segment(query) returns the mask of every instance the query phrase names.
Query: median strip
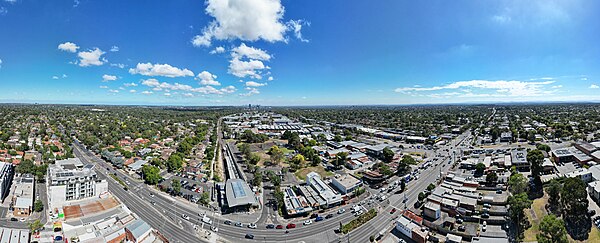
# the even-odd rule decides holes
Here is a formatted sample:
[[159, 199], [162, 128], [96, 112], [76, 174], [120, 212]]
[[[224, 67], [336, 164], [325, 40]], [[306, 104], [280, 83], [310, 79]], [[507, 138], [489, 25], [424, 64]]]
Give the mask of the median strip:
[[377, 216], [377, 211], [374, 209], [370, 209], [367, 213], [363, 214], [356, 218], [352, 220], [348, 223], [343, 225], [341, 231], [344, 235], [351, 231], [357, 228], [366, 223], [373, 218]]

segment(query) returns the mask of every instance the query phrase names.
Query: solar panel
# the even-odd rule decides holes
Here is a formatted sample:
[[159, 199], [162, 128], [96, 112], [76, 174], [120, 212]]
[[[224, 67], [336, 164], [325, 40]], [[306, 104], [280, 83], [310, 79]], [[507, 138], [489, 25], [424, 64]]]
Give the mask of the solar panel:
[[236, 181], [231, 184], [232, 186], [233, 191], [235, 198], [245, 197], [246, 195], [246, 193], [241, 182], [240, 181]]

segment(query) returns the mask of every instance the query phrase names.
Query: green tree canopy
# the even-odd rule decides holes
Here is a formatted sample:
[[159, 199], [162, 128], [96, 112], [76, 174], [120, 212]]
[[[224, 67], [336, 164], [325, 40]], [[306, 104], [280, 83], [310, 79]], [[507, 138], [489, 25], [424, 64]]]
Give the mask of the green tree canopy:
[[522, 193], [527, 192], [528, 183], [526, 177], [519, 173], [515, 173], [510, 176], [508, 183], [509, 188], [510, 192], [514, 195]]
[[145, 183], [151, 185], [155, 185], [159, 183], [162, 178], [160, 174], [160, 170], [158, 167], [151, 165], [144, 165], [142, 168], [142, 172]]
[[552, 214], [544, 216], [542, 220], [539, 225], [539, 232], [536, 236], [538, 243], [568, 243], [567, 233], [565, 228], [564, 223], [561, 219]]

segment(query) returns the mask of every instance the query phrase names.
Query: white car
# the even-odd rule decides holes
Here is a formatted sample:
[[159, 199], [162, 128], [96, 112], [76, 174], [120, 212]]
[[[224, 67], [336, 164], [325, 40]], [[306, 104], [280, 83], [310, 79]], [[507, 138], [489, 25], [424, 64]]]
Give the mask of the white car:
[[345, 212], [346, 210], [343, 208], [342, 208], [338, 210], [338, 214], [341, 214]]
[[189, 220], [189, 216], [185, 215], [187, 214], [182, 214], [182, 216], [181, 217], [186, 220]]
[[214, 226], [210, 228], [212, 229], [211, 230], [214, 232], [218, 232], [218, 228]]
[[305, 225], [309, 225], [312, 224], [312, 220], [306, 220], [306, 222], [305, 220], [303, 224]]
[[250, 223], [248, 226], [248, 228], [255, 229], [257, 228], [257, 225], [254, 223]]

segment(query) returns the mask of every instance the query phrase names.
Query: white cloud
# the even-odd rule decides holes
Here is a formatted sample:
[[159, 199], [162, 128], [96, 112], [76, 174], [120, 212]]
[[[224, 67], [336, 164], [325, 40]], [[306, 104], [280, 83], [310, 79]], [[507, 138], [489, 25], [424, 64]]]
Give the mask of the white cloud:
[[133, 89], [128, 91], [131, 93], [136, 93], [137, 91]]
[[249, 81], [244, 84], [248, 87], [258, 87], [265, 86], [268, 84], [264, 83], [260, 83], [252, 81]]
[[215, 18], [209, 25], [205, 27], [202, 34], [194, 37], [192, 43], [196, 46], [210, 46], [212, 39], [223, 40], [242, 39], [240, 40], [255, 41], [261, 39], [270, 42], [285, 41], [285, 34], [287, 27], [282, 21], [284, 13], [284, 9], [279, 0], [207, 0], [207, 4], [206, 13]]
[[237, 59], [241, 59], [245, 57], [249, 58], [250, 59], [267, 61], [271, 59], [271, 55], [269, 55], [266, 51], [256, 48], [247, 46], [243, 43], [241, 43], [239, 47], [237, 47], [233, 48], [231, 54], [233, 58]]
[[596, 89], [600, 88], [600, 86], [596, 85], [597, 84], [593, 84], [588, 87], [591, 89]]
[[139, 86], [135, 83], [131, 82], [132, 83], [128, 83], [122, 84], [126, 87], [134, 87]]
[[154, 91], [163, 91], [167, 92], [176, 91], [181, 91], [194, 92], [206, 94], [227, 94], [235, 92], [237, 89], [233, 86], [229, 86], [219, 89], [215, 88], [212, 86], [206, 86], [195, 88], [189, 85], [176, 83], [172, 84], [171, 83], [163, 82], [162, 83], [155, 79], [149, 79], [141, 81], [143, 85], [153, 88]]
[[0, 15], [5, 15], [9, 12], [8, 11], [5, 7], [0, 7]]
[[118, 77], [113, 75], [104, 74], [102, 77], [102, 82], [105, 82], [114, 81], [118, 79]]
[[52, 79], [56, 80], [60, 78], [57, 76], [52, 76]]
[[67, 78], [68, 76], [66, 74], [62, 74], [62, 78]]
[[175, 77], [179, 77], [194, 76], [193, 72], [187, 69], [181, 69], [172, 66], [168, 64], [162, 64], [142, 63], [138, 63], [136, 67], [129, 69], [129, 73], [134, 74], [139, 74], [147, 76], [154, 76]]
[[170, 97], [171, 95], [171, 93], [164, 93], [164, 96]]
[[183, 95], [183, 96], [188, 97], [193, 97], [195, 96], [191, 93], [186, 93], [184, 94]]
[[86, 67], [91, 65], [98, 66], [103, 65], [107, 60], [103, 58], [101, 58], [104, 53], [105, 55], [105, 52], [104, 52], [98, 48], [94, 48], [93, 50], [78, 52], [78, 57], [80, 58], [79, 62], [79, 66]]
[[553, 89], [558, 89], [564, 87], [561, 85], [556, 85], [551, 87]]
[[3, 63], [2, 59], [0, 59], [0, 69], [2, 67], [2, 63]]
[[305, 25], [310, 26], [310, 23], [303, 20], [289, 20], [287, 24], [289, 28], [293, 31], [296, 38], [303, 42], [309, 42], [309, 40], [303, 38], [301, 31], [304, 24]]
[[119, 87], [120, 90], [125, 90], [125, 88], [123, 87]]
[[153, 94], [153, 92], [151, 91], [144, 91], [140, 93], [147, 95]]
[[[546, 85], [554, 83], [555, 81], [528, 82], [522, 81], [511, 81], [499, 80], [495, 81], [483, 80], [472, 80], [470, 81], [461, 81], [442, 86], [424, 87], [404, 87], [395, 89], [395, 92], [406, 93], [429, 91], [434, 91], [470, 88], [474, 88], [484, 90], [491, 90], [497, 93], [494, 95], [511, 96], [515, 97], [518, 96], [539, 96], [549, 94], [555, 91], [547, 91], [543, 89]], [[474, 94], [469, 92], [465, 94]]]
[[583, 77], [579, 80], [586, 81], [589, 79], [587, 77]]
[[233, 75], [237, 77], [243, 78], [249, 76], [252, 78], [260, 79], [262, 78], [261, 74], [261, 70], [268, 69], [261, 61], [257, 60], [244, 61], [234, 58], [230, 61], [228, 72]]
[[147, 79], [142, 81], [142, 84], [150, 87], [155, 87], [159, 85], [161, 83], [156, 79], [150, 78], [152, 79]]
[[269, 78], [268, 76], [268, 81], [273, 81], [274, 79], [271, 75]]
[[244, 89], [248, 90], [248, 92], [244, 94], [240, 94], [240, 96], [249, 96], [257, 94], [260, 94], [260, 91], [256, 88], [247, 87]]
[[99, 86], [99, 88], [103, 89], [107, 89], [109, 87], [107, 86]]
[[112, 46], [110, 50], [112, 52], [118, 52], [119, 51], [119, 47], [117, 46]]
[[110, 91], [108, 92], [115, 93], [119, 93], [119, 90], [111, 89], [107, 91]]
[[196, 88], [191, 91], [205, 94], [218, 94], [222, 95], [223, 94], [227, 94], [234, 93], [236, 90], [237, 89], [233, 86], [228, 86], [224, 88], [218, 89], [215, 88], [211, 86], [203, 86], [205, 87]]
[[216, 54], [223, 53], [225, 52], [225, 48], [221, 46], [219, 46], [217, 47], [208, 53], [212, 54]]
[[217, 76], [207, 71], [203, 71], [197, 75], [196, 79], [199, 80], [201, 85], [208, 85], [219, 86], [222, 84], [214, 79], [218, 78], [217, 77]]
[[125, 68], [126, 65], [121, 63], [110, 63], [110, 66], [115, 67], [121, 68], [121, 69]]
[[59, 50], [65, 51], [73, 53], [77, 52], [77, 51], [80, 47], [75, 44], [71, 42], [64, 42], [66, 43], [59, 44], [58, 47]]

